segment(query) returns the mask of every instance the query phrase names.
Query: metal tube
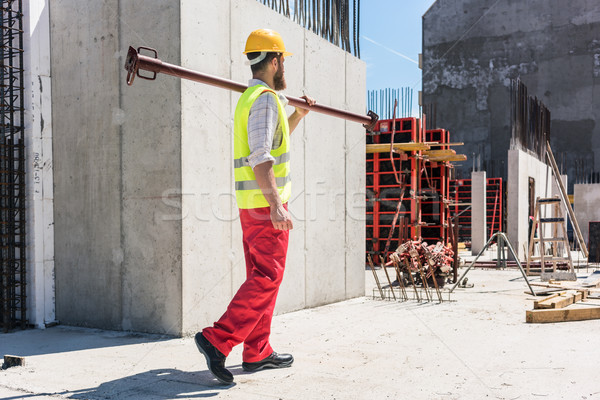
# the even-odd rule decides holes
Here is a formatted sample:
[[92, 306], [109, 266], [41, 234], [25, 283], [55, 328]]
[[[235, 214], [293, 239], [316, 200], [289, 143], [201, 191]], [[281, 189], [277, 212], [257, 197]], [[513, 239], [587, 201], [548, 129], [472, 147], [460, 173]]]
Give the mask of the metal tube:
[[[226, 79], [202, 73], [176, 65], [163, 62], [157, 58], [157, 54], [156, 50], [149, 48], [141, 47], [137, 50], [130, 46], [126, 62], [125, 68], [128, 72], [127, 77], [127, 84], [132, 86], [135, 75], [148, 80], [154, 80], [157, 74], [161, 73], [234, 91], [243, 93], [248, 87], [247, 85]], [[378, 119], [377, 115], [371, 111], [366, 116], [335, 108], [328, 106], [317, 104], [311, 106], [303, 99], [291, 96], [286, 96], [289, 105], [356, 122], [363, 124], [369, 130], [373, 129]], [[146, 56], [139, 54], [139, 49], [145, 49], [154, 53], [155, 57]], [[153, 72], [154, 76], [148, 77], [139, 74], [140, 70]]]
[[518, 257], [513, 248], [510, 242], [504, 233], [500, 232], [496, 232], [488, 241], [476, 257], [470, 264], [467, 269], [455, 283], [449, 291], [451, 293], [458, 285], [463, 279], [475, 263], [488, 247], [496, 236], [501, 236], [506, 243], [511, 253], [515, 259], [518, 266], [533, 296], [537, 296], [530, 284], [525, 272], [520, 262]]

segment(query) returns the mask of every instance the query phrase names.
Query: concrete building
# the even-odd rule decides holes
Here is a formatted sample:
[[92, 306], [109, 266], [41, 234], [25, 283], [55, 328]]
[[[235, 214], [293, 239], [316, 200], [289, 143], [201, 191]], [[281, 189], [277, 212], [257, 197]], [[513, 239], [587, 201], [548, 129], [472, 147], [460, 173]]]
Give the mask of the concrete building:
[[[113, 0], [98, 2], [30, 0], [25, 49], [32, 66], [27, 93], [32, 93], [28, 114], [28, 141], [29, 212], [28, 261], [30, 322], [40, 327], [57, 322], [90, 327], [176, 334], [192, 333], [218, 318], [246, 275], [234, 190], [232, 158], [233, 113], [239, 94], [163, 75], [153, 82], [138, 79], [128, 88], [123, 67], [128, 45], [155, 47], [161, 60], [244, 83], [252, 76], [242, 53], [247, 34], [260, 26], [278, 30], [294, 55], [285, 61], [289, 95], [299, 95], [304, 91], [321, 103], [363, 114], [365, 109], [365, 63], [255, 0], [200, 2], [191, 0], [138, 2]], [[364, 128], [358, 124], [313, 113], [304, 120], [292, 136], [292, 169], [293, 191], [290, 210], [294, 218], [287, 269], [276, 309], [276, 314], [364, 295]]]
[[[559, 163], [563, 162], [572, 189], [577, 161], [584, 164], [588, 170], [600, 170], [600, 125], [596, 122], [600, 117], [600, 2], [585, 0], [562, 1], [557, 0], [437, 0], [423, 17], [423, 104], [435, 104], [437, 125], [451, 131], [454, 140], [466, 143], [460, 150], [471, 157], [481, 155], [481, 168], [487, 168], [488, 176], [508, 177], [506, 165], [510, 139], [510, 80], [520, 77], [529, 90], [529, 94], [538, 97], [552, 112], [551, 143]], [[468, 162], [457, 168], [463, 178], [468, 178], [472, 164]]]

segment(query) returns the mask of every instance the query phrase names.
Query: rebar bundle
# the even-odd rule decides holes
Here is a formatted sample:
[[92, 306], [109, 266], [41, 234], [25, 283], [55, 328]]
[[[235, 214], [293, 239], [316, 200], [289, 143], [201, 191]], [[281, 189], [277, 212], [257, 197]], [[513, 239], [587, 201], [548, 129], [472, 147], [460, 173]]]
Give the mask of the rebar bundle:
[[26, 312], [26, 273], [25, 250], [25, 190], [24, 131], [24, 100], [23, 87], [24, 81], [23, 58], [23, 25], [22, 0], [2, 0], [1, 5], [0, 28], [0, 89], [1, 93], [0, 100], [0, 326], [4, 332], [19, 326], [24, 329], [27, 325]]
[[[292, 19], [299, 24], [310, 30], [346, 51], [360, 58], [360, 0], [353, 0], [353, 5], [351, 9], [350, 4], [350, 0], [294, 0], [293, 6], [290, 8], [290, 0], [258, 0], [258, 1], [285, 16]], [[352, 39], [350, 31], [350, 19], [352, 19]]]
[[511, 81], [511, 148], [517, 146], [523, 149], [532, 151], [541, 161], [545, 160], [545, 150], [546, 142], [550, 140], [550, 132], [551, 114], [544, 104], [535, 97], [528, 96], [527, 92], [527, 88], [519, 79]]
[[408, 87], [395, 89], [390, 88], [377, 90], [371, 90], [367, 92], [367, 109], [376, 112], [381, 119], [391, 119], [394, 113], [394, 105], [397, 100], [398, 108], [395, 115], [399, 118], [405, 118], [412, 117], [412, 111], [413, 89]]

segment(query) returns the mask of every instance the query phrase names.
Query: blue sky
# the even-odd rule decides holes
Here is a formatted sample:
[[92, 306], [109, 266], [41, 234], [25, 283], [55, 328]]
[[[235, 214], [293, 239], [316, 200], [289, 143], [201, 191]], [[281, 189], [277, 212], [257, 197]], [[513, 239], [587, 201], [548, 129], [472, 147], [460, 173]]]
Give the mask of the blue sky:
[[367, 90], [410, 87], [413, 89], [413, 116], [418, 114], [418, 92], [421, 88], [421, 71], [418, 67], [418, 56], [422, 48], [422, 16], [436, 0], [362, 0], [361, 5], [361, 18], [360, 35], [361, 59], [367, 63]]

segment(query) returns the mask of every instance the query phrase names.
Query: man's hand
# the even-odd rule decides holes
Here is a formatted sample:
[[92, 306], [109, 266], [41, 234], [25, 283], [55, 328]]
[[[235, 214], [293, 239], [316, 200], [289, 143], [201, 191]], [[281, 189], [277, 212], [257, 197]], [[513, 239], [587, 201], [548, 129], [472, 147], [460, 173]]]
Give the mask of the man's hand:
[[[296, 107], [295, 110], [299, 115], [302, 118], [308, 114], [310, 110], [304, 108]], [[306, 95], [301, 96], [301, 98], [305, 100], [310, 106], [316, 105], [316, 101], [312, 98]]]
[[280, 205], [272, 206], [270, 208], [270, 214], [271, 220], [273, 225], [276, 230], [289, 230], [293, 229], [293, 224], [289, 212], [285, 209], [283, 205], [279, 204]]
[[[290, 130], [290, 134], [295, 130], [301, 120], [308, 114], [309, 110], [298, 107], [296, 107], [294, 112], [288, 119], [289, 126]], [[316, 104], [316, 101], [312, 98], [305, 95], [300, 98], [307, 100], [305, 101], [311, 106]]]

